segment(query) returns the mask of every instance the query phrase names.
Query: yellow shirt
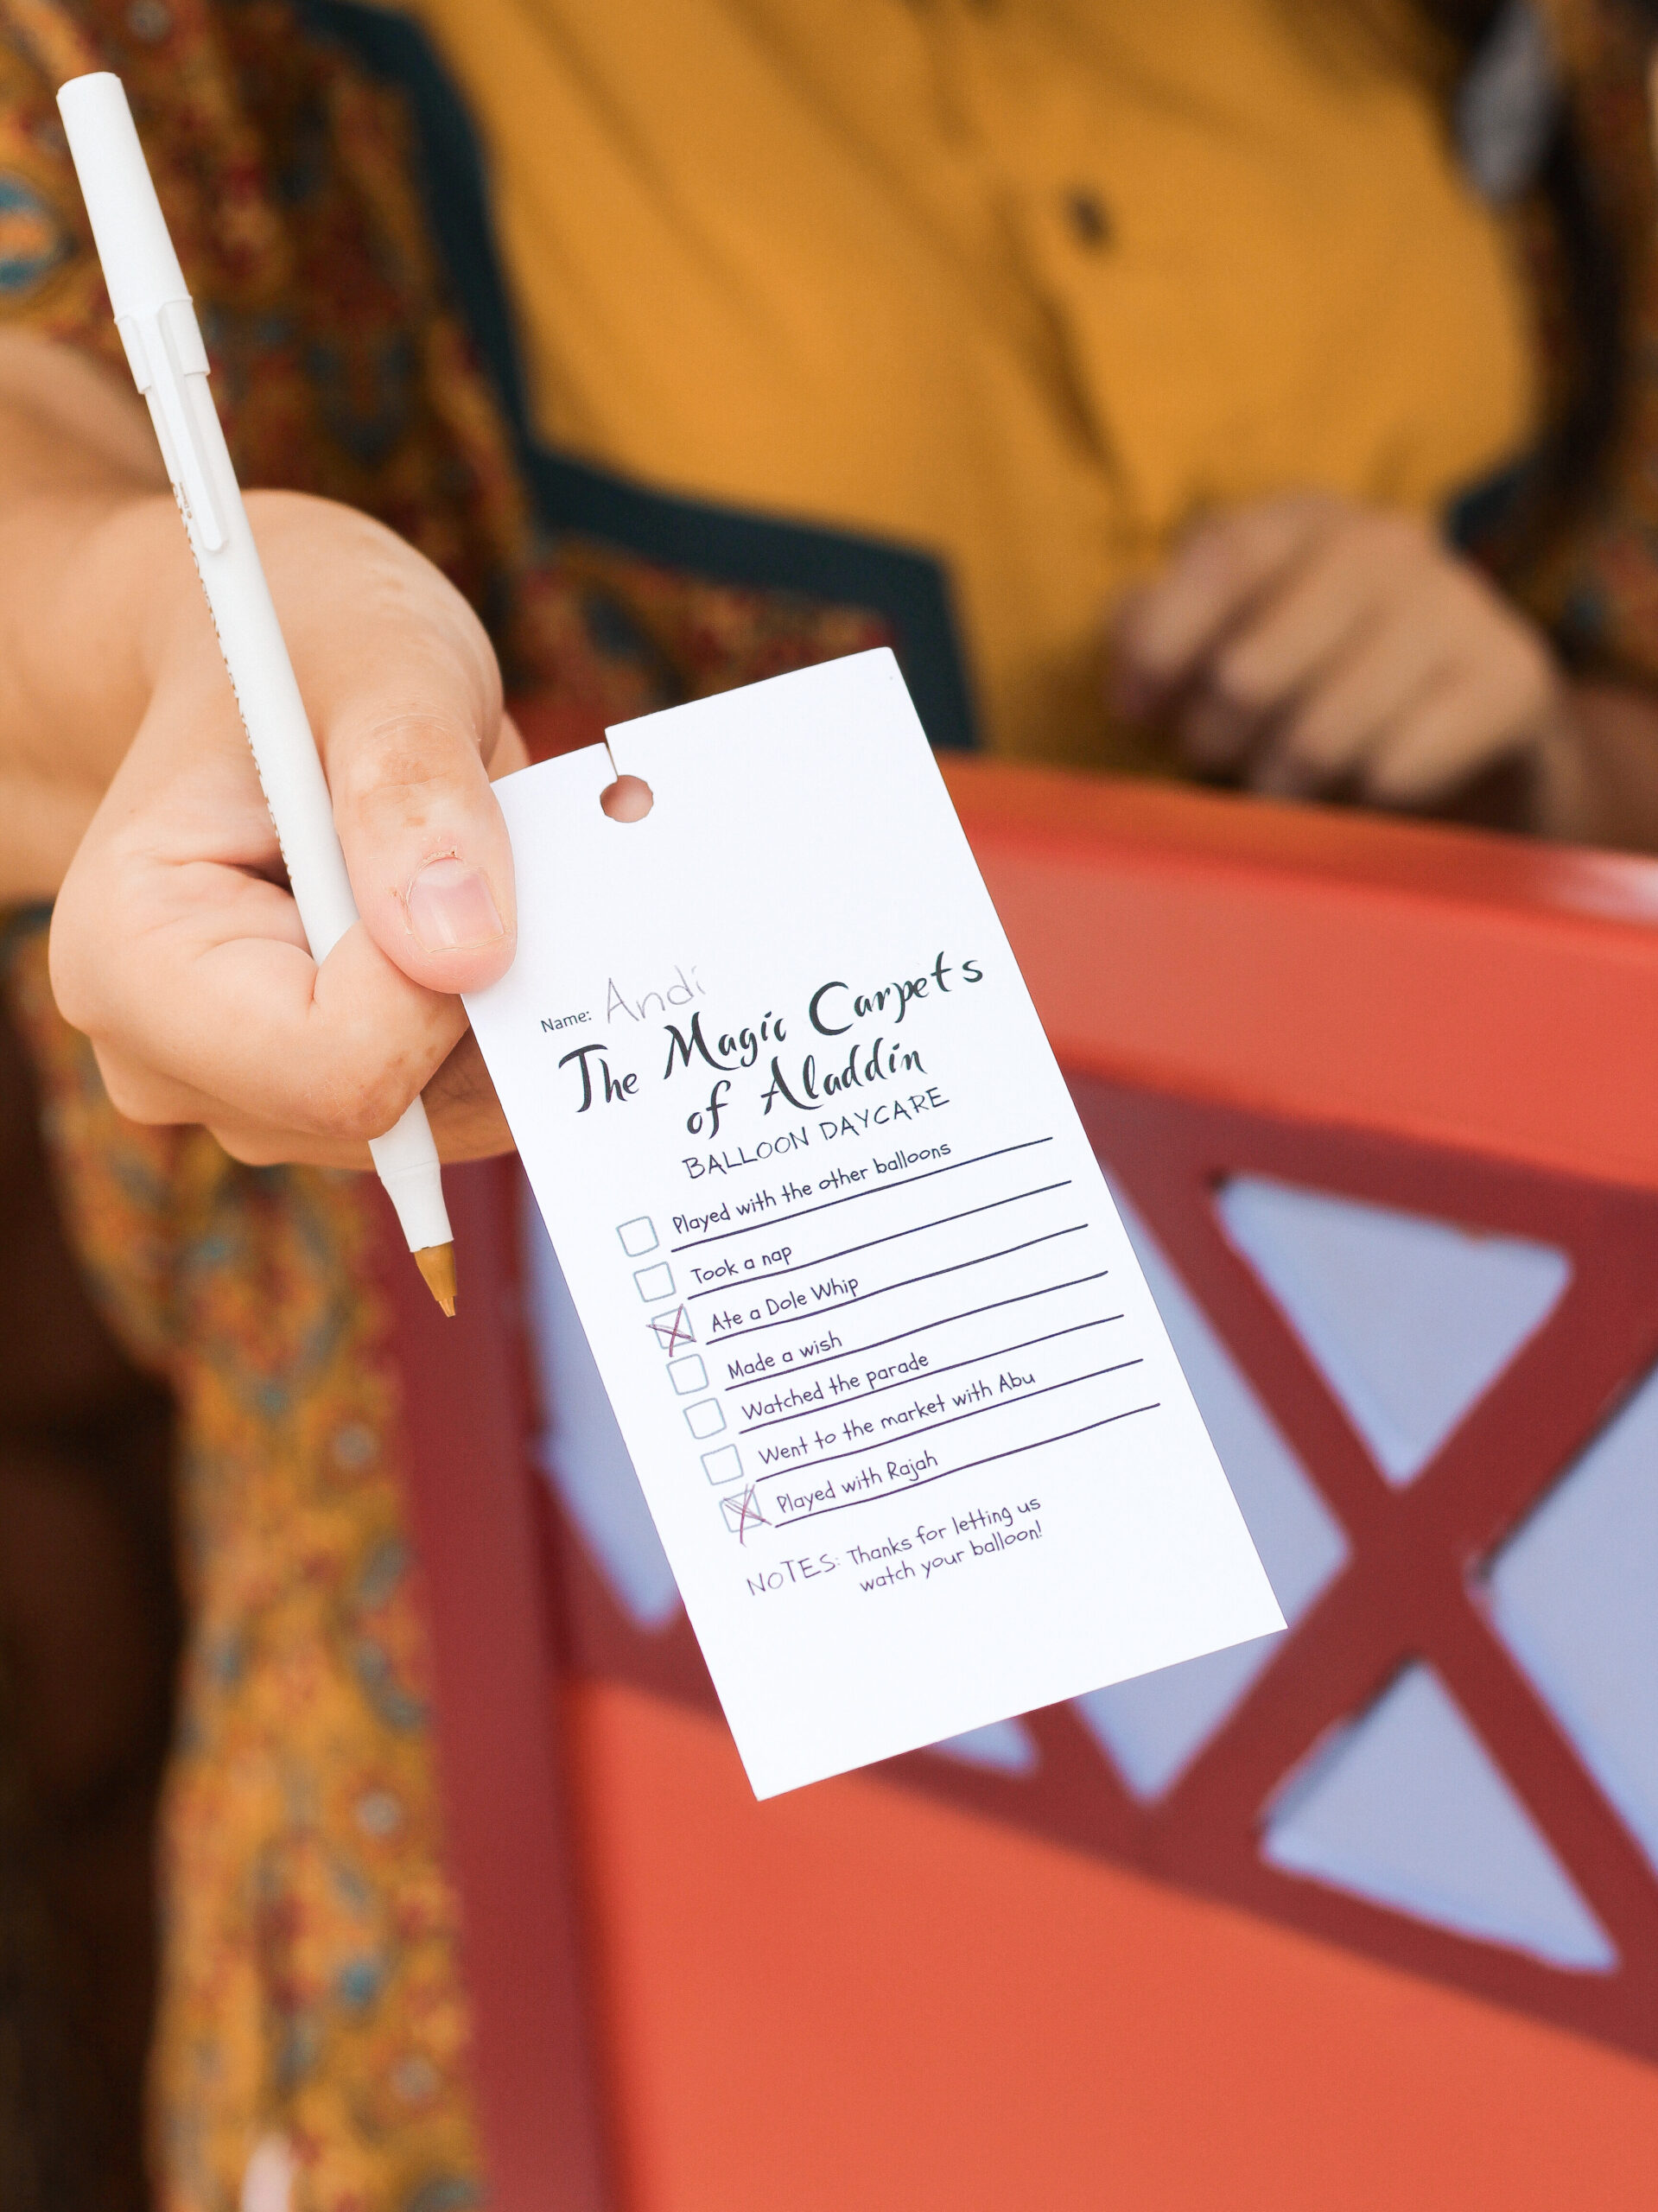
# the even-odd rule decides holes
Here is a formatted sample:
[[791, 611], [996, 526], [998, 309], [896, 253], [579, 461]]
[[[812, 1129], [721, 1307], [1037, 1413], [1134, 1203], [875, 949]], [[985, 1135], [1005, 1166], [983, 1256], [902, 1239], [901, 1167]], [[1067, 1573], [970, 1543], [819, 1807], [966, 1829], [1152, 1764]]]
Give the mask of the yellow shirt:
[[1523, 443], [1534, 407], [1524, 306], [1496, 224], [1462, 181], [1430, 95], [1402, 75], [1307, 38], [1292, 0], [413, 0], [480, 127], [537, 434], [555, 448], [666, 490], [906, 543], [937, 555], [949, 573], [986, 737], [1001, 751], [1108, 765], [1134, 757], [1101, 705], [1102, 617], [1111, 598], [1198, 511], [1308, 483], [1427, 511]]

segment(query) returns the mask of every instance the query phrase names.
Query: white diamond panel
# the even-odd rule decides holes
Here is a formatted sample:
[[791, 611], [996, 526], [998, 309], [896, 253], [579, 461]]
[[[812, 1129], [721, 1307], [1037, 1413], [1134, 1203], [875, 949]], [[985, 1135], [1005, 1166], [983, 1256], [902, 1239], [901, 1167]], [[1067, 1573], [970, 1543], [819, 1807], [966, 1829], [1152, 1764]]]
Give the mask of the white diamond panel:
[[1496, 1556], [1488, 1575], [1487, 1593], [1495, 1625], [1652, 1860], [1658, 1868], [1658, 1374], [1650, 1376]]
[[[1337, 1573], [1349, 1554], [1344, 1535], [1282, 1435], [1144, 1223], [1117, 1192], [1113, 1192], [1152, 1293], [1285, 1616], [1293, 1625]], [[1076, 1708], [1137, 1796], [1149, 1800], [1163, 1794], [1223, 1722], [1279, 1646], [1275, 1636], [1226, 1649], [1092, 1693], [1074, 1701]]]
[[1020, 1719], [1010, 1718], [959, 1733], [928, 1747], [934, 1753], [974, 1767], [1007, 1773], [1023, 1774], [1033, 1771], [1040, 1760], [1036, 1741]]
[[1566, 1968], [1606, 1971], [1617, 1962], [1611, 1944], [1539, 1827], [1437, 1675], [1420, 1662], [1409, 1667], [1369, 1711], [1317, 1751], [1284, 1791], [1269, 1818], [1261, 1846], [1263, 1857], [1280, 1868], [1468, 1936], [1503, 1945]]
[[1416, 1477], [1557, 1305], [1572, 1273], [1566, 1255], [1538, 1242], [1471, 1231], [1453, 1224], [1262, 1178], [1236, 1177], [1224, 1185], [1215, 1203], [1225, 1232], [1262, 1281], [1392, 1484], [1406, 1485]]

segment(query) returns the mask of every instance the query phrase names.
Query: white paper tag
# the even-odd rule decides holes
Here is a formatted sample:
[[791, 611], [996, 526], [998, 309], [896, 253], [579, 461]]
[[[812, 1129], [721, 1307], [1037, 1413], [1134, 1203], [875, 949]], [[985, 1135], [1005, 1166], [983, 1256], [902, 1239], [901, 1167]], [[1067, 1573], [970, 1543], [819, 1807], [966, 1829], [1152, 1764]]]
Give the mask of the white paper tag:
[[753, 1785], [760, 1797], [1282, 1627], [1281, 1617], [1124, 1234], [890, 653], [852, 657], [626, 724], [610, 733], [616, 766], [651, 785], [655, 805], [642, 822], [613, 823], [599, 806], [613, 770], [603, 747], [550, 760], [498, 784], [518, 872], [519, 951], [505, 979], [467, 1001], [473, 1025]]

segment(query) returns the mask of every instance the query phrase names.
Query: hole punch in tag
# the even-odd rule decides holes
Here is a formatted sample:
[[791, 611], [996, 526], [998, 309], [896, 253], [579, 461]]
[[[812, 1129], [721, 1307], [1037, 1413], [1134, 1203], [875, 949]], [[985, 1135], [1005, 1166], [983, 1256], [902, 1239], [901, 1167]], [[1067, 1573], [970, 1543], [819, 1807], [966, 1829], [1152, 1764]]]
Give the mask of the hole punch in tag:
[[650, 786], [638, 778], [630, 775], [619, 774], [600, 795], [600, 806], [607, 817], [613, 821], [626, 824], [643, 820], [651, 810], [655, 798]]

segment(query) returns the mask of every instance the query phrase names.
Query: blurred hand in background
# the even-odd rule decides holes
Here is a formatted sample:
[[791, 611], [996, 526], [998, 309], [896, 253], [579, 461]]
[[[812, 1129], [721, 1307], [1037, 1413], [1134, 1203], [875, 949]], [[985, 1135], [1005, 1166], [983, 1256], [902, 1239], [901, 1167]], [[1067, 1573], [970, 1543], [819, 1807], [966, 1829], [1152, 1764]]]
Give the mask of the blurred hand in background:
[[1112, 703], [1125, 719], [1159, 721], [1172, 730], [1191, 771], [1280, 797], [1347, 797], [1394, 808], [1441, 809], [1488, 772], [1508, 761], [1528, 767], [1529, 825], [1558, 836], [1585, 834], [1579, 727], [1573, 693], [1545, 634], [1419, 518], [1319, 493], [1291, 493], [1202, 521], [1188, 533], [1160, 575], [1128, 594], [1115, 615]]

